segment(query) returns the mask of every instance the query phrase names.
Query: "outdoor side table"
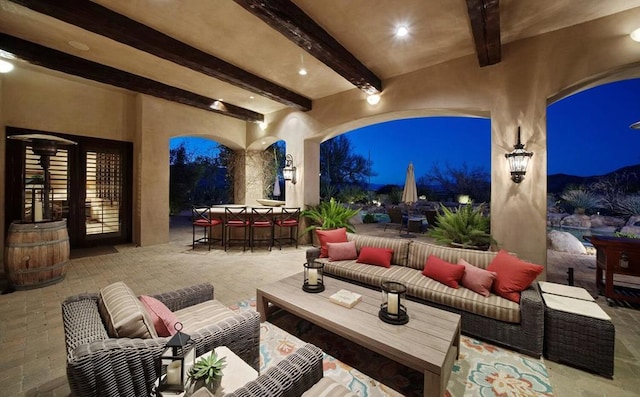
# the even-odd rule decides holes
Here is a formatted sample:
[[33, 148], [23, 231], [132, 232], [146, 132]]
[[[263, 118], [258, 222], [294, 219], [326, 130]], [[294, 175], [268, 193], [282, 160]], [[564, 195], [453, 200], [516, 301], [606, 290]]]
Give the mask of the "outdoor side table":
[[550, 360], [574, 366], [609, 378], [613, 378], [614, 368], [615, 329], [609, 316], [595, 302], [547, 293], [542, 293], [545, 305], [545, 318], [544, 355]]

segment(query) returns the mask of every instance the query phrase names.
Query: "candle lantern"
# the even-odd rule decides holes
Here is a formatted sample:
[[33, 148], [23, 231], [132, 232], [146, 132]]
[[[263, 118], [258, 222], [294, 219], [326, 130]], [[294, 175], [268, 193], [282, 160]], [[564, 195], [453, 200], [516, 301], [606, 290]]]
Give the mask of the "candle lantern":
[[390, 281], [386, 281], [381, 284], [382, 294], [382, 302], [379, 313], [379, 318], [383, 321], [390, 324], [399, 325], [406, 324], [409, 320], [406, 308], [402, 303], [404, 299], [406, 291], [406, 287], [401, 283]]
[[[166, 391], [180, 393], [184, 391], [189, 369], [195, 364], [195, 349], [190, 336], [181, 332], [182, 328], [182, 324], [178, 322], [174, 326], [177, 332], [166, 344], [166, 349], [158, 361], [159, 364], [158, 373], [160, 377], [157, 390], [159, 392]], [[161, 376], [164, 372], [165, 376]]]
[[318, 293], [324, 291], [325, 289], [323, 281], [323, 270], [324, 264], [319, 262], [312, 261], [312, 262], [304, 264], [304, 277], [303, 290], [307, 292], [314, 293]]

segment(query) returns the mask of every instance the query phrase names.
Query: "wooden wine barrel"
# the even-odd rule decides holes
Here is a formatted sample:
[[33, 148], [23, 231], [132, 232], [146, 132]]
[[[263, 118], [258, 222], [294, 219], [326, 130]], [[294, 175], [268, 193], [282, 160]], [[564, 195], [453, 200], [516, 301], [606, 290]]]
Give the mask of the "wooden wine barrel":
[[42, 287], [56, 283], [62, 280], [66, 273], [66, 266], [69, 259], [70, 250], [68, 233], [66, 226], [66, 220], [37, 223], [24, 223], [14, 222], [10, 225], [6, 241], [5, 252], [5, 269], [12, 285], [15, 289], [20, 290]]

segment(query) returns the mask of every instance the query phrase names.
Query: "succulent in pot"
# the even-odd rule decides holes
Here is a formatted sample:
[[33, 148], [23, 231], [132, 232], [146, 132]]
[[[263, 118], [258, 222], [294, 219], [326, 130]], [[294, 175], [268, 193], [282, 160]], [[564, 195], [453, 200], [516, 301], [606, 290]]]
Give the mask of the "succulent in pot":
[[188, 395], [192, 394], [199, 389], [204, 387], [215, 395], [217, 389], [220, 387], [223, 374], [223, 370], [226, 366], [226, 357], [219, 357], [214, 350], [208, 355], [199, 359], [188, 371], [188, 381], [187, 385]]

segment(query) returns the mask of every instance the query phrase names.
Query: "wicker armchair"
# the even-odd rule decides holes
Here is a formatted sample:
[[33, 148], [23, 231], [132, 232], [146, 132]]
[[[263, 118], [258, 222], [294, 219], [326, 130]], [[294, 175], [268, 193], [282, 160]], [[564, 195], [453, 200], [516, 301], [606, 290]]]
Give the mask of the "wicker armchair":
[[[165, 345], [169, 338], [163, 337], [149, 339], [109, 338], [98, 308], [99, 293], [86, 293], [67, 298], [62, 304], [62, 312], [67, 352], [67, 376], [73, 396], [149, 396], [157, 376], [156, 360], [163, 353]], [[259, 371], [259, 344], [260, 322], [258, 313], [250, 311], [235, 313], [226, 319], [189, 333], [196, 344], [196, 354], [201, 355], [218, 346], [226, 346], [255, 369]], [[153, 296], [164, 303], [170, 310], [174, 311], [213, 299], [214, 287], [207, 283]]]

